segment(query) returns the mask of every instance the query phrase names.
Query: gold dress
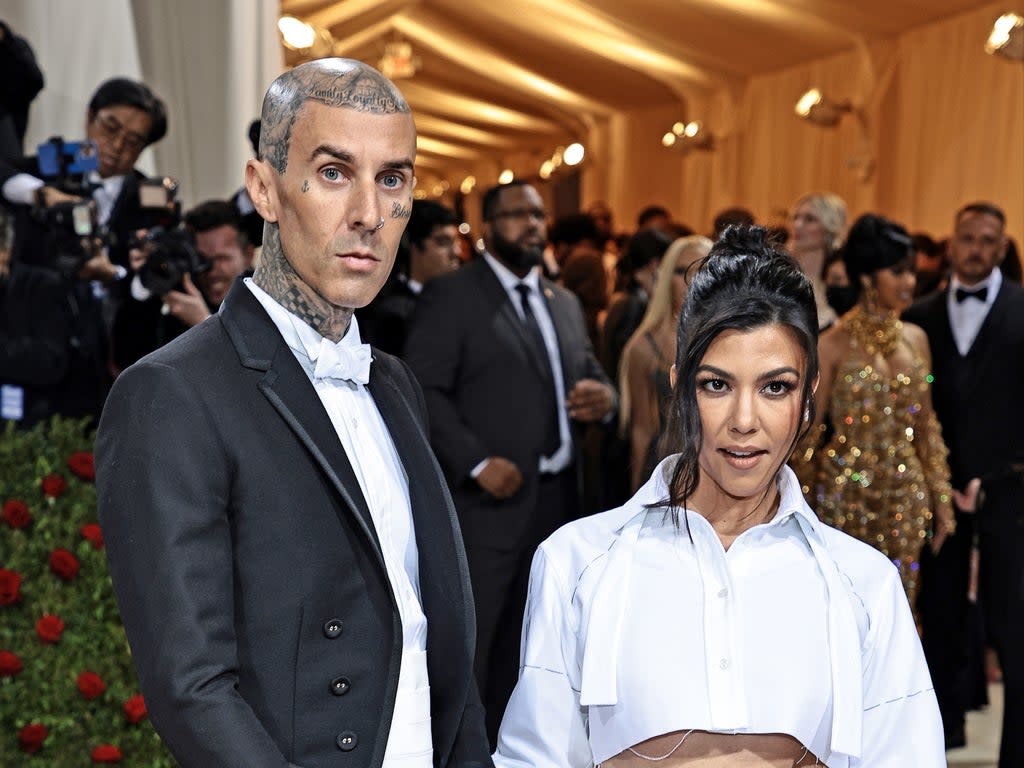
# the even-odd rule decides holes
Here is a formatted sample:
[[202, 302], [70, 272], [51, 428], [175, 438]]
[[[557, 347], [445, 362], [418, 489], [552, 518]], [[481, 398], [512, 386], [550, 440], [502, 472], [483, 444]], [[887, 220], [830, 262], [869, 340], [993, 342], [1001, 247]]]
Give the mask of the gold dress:
[[[814, 431], [801, 445], [792, 462], [808, 501], [823, 521], [871, 545], [887, 555], [898, 568], [907, 594], [913, 606], [918, 584], [918, 555], [932, 528], [932, 517], [937, 504], [949, 504], [951, 493], [946, 448], [933, 410], [923, 407], [932, 379], [921, 356], [905, 341], [901, 322], [894, 316], [879, 318], [857, 308], [838, 321], [851, 337], [849, 352], [837, 368], [828, 403], [823, 403], [834, 432], [826, 439], [827, 427]], [[911, 354], [912, 364], [891, 378], [875, 366], [880, 355], [888, 361], [901, 345]]]

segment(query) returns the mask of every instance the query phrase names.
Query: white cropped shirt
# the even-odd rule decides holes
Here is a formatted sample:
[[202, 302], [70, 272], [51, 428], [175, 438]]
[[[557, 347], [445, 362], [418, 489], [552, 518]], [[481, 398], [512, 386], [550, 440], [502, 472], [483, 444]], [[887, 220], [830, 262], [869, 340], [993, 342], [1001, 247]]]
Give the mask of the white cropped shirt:
[[534, 560], [523, 632], [521, 676], [504, 716], [494, 761], [497, 768], [587, 768], [653, 736], [692, 729], [729, 733], [784, 733], [793, 736], [832, 768], [945, 765], [941, 719], [916, 630], [896, 568], [875, 549], [819, 522], [802, 497], [795, 476], [787, 466], [779, 473], [780, 507], [774, 519], [740, 534], [726, 552], [709, 522], [694, 512], [677, 529], [663, 509], [644, 509], [668, 494], [662, 473], [673, 464], [670, 457], [624, 507], [568, 524], [542, 544]]

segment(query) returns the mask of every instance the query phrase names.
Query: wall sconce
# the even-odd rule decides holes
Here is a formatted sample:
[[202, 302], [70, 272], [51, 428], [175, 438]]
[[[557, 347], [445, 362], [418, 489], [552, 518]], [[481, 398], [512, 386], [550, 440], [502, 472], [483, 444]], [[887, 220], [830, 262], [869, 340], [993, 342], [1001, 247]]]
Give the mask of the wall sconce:
[[331, 55], [334, 49], [335, 41], [329, 30], [322, 28], [316, 28], [295, 17], [286, 15], [279, 18], [278, 27], [284, 46], [310, 58], [318, 58]]
[[511, 169], [505, 168], [500, 174], [498, 178], [498, 183], [502, 185], [510, 184], [515, 178], [514, 173]]
[[550, 158], [542, 162], [538, 172], [539, 177], [543, 180], [547, 180], [562, 167], [577, 167], [583, 162], [586, 154], [584, 145], [578, 142], [574, 142], [566, 147], [558, 146]]
[[994, 23], [992, 31], [984, 47], [987, 53], [1001, 55], [1012, 60], [1024, 61], [1024, 17], [1014, 13], [1008, 13], [999, 17]]
[[836, 102], [824, 96], [818, 88], [812, 88], [802, 95], [795, 106], [795, 115], [815, 124], [826, 127], [833, 127], [837, 125], [844, 113], [854, 112], [854, 107], [848, 102]]
[[692, 150], [709, 151], [713, 150], [715, 145], [714, 137], [706, 130], [700, 121], [692, 121], [687, 123], [677, 122], [673, 125], [672, 130], [664, 134], [662, 138], [662, 145], [667, 148], [672, 148], [684, 154]]

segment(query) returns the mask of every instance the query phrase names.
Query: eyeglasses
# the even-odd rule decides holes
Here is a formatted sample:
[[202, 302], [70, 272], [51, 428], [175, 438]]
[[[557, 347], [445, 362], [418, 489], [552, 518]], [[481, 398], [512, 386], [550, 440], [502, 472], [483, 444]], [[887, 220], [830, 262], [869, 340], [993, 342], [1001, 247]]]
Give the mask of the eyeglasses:
[[123, 140], [124, 147], [133, 152], [140, 152], [146, 145], [146, 137], [128, 130], [117, 118], [109, 114], [97, 113], [94, 121], [107, 139], [115, 140], [120, 136]]
[[494, 219], [505, 218], [523, 222], [531, 218], [543, 222], [546, 217], [546, 212], [540, 208], [521, 208], [505, 211], [500, 211], [493, 214]]

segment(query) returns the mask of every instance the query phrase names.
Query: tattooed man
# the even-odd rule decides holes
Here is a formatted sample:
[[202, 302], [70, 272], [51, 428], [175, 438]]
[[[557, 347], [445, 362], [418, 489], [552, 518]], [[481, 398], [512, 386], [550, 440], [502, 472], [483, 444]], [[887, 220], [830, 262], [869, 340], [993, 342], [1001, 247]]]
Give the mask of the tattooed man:
[[357, 60], [328, 59], [301, 65], [275, 80], [264, 99], [259, 157], [246, 165], [246, 187], [265, 224], [264, 243], [253, 278], [235, 282], [217, 314], [129, 369], [116, 381], [101, 422], [97, 446], [100, 511], [117, 596], [151, 719], [182, 766], [453, 768], [491, 766], [472, 669], [474, 615], [461, 536], [443, 477], [426, 441], [423, 396], [407, 368], [397, 359], [361, 344], [353, 310], [369, 303], [388, 277], [412, 202], [416, 137], [410, 109], [392, 82]]

